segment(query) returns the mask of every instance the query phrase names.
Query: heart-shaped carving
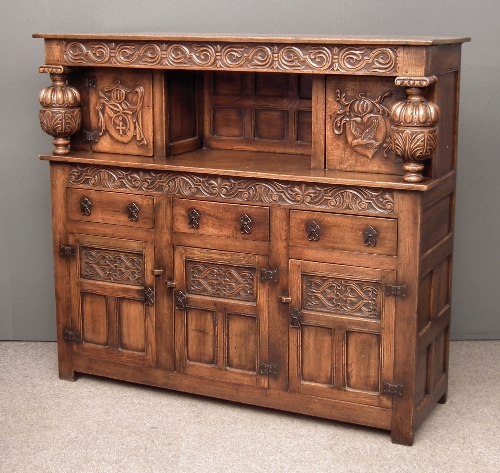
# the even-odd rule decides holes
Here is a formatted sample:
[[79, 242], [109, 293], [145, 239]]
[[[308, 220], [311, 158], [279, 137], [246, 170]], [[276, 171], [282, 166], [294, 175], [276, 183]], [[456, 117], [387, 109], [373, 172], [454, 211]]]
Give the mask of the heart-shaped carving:
[[358, 153], [370, 159], [371, 159], [381, 146], [385, 142], [389, 128], [388, 119], [384, 116], [376, 114], [368, 114], [362, 117], [351, 117], [346, 127], [346, 141], [351, 148]]

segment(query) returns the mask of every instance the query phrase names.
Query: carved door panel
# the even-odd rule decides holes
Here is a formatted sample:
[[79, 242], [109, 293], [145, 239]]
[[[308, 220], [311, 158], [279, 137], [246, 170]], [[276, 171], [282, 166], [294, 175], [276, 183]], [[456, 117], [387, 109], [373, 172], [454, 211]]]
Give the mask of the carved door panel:
[[90, 73], [89, 81], [93, 84], [89, 89], [89, 109], [91, 130], [98, 133], [93, 138], [97, 140], [91, 142], [91, 150], [97, 152], [114, 153], [149, 156], [153, 155], [153, 98], [152, 72], [144, 70], [98, 69]]
[[260, 362], [267, 362], [268, 344], [267, 295], [267, 283], [259, 281], [260, 269], [266, 267], [267, 257], [252, 255], [182, 247], [177, 247], [175, 251], [175, 261], [174, 265], [176, 289], [174, 298], [175, 308], [176, 370], [182, 372], [203, 377], [231, 382], [267, 387], [269, 376], [260, 374]]
[[127, 363], [155, 366], [155, 342], [154, 277], [152, 273], [154, 255], [152, 243], [74, 234], [70, 236], [70, 244], [76, 248], [75, 260], [70, 269], [71, 284], [72, 324], [71, 330], [76, 333], [77, 343], [72, 344], [75, 352], [87, 355], [107, 358]]
[[292, 299], [289, 336], [289, 391], [303, 394], [390, 408], [390, 398], [382, 394], [383, 382], [391, 383], [393, 375], [393, 337], [395, 304], [394, 297], [385, 296], [383, 288], [386, 283], [394, 284], [396, 272], [366, 268], [290, 260], [290, 295]]

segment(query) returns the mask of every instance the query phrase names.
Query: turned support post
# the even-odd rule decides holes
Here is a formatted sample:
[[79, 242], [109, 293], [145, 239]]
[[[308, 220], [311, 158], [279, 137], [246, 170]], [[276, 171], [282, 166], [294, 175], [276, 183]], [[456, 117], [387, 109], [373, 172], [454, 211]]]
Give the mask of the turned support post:
[[427, 87], [437, 81], [436, 75], [428, 77], [397, 77], [394, 83], [398, 86], [406, 87], [406, 99], [398, 102], [393, 106], [390, 113], [391, 129], [388, 148], [404, 161], [403, 167], [405, 172], [403, 179], [407, 182], [419, 182], [424, 179], [422, 172], [424, 168], [423, 161], [431, 159], [436, 151], [438, 136], [439, 106], [425, 98]]
[[39, 100], [42, 107], [39, 113], [40, 123], [42, 130], [46, 133], [54, 137], [53, 143], [55, 147], [53, 154], [60, 155], [68, 154], [70, 141], [69, 136], [75, 133], [80, 129], [81, 119], [80, 94], [76, 88], [67, 85], [67, 75], [70, 71], [70, 68], [58, 65], [46, 65], [39, 68], [39, 73], [49, 73], [52, 81], [52, 85], [43, 89], [40, 93]]

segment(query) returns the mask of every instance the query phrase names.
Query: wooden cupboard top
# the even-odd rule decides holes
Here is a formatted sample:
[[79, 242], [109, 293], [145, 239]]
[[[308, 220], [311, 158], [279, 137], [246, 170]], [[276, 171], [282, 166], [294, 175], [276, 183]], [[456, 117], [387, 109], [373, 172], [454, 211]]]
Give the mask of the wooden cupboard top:
[[277, 42], [289, 44], [297, 43], [308, 44], [372, 45], [394, 45], [428, 46], [445, 44], [462, 43], [470, 41], [470, 37], [451, 37], [409, 36], [405, 37], [389, 36], [323, 36], [318, 37], [306, 35], [295, 35], [291, 36], [283, 35], [254, 35], [250, 36], [236, 35], [198, 35], [162, 34], [68, 34], [34, 33], [32, 38], [79, 40], [104, 40], [125, 41], [129, 40], [148, 41], [165, 41], [226, 42], [249, 42], [253, 43], [270, 42]]
[[48, 154], [40, 155], [41, 160], [70, 163], [74, 164], [100, 166], [113, 166], [123, 168], [134, 168], [151, 170], [234, 176], [287, 181], [361, 186], [418, 191], [424, 192], [433, 188], [443, 181], [455, 181], [455, 171], [451, 172], [439, 179], [429, 179], [419, 183], [409, 183], [404, 181], [402, 176], [351, 172], [319, 169], [311, 169], [311, 157], [307, 155], [295, 155], [245, 151], [201, 149], [168, 158], [143, 157], [139, 156], [81, 151], [71, 151], [69, 155], [60, 156]]

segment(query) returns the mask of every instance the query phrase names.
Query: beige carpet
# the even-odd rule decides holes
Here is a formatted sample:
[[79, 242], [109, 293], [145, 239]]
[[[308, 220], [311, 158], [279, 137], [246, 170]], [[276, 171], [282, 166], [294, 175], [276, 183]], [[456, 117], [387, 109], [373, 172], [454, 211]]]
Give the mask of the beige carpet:
[[320, 472], [472, 472], [477, 473], [500, 472], [500, 341], [451, 342], [450, 359], [451, 368], [448, 403], [437, 407], [418, 431], [414, 447], [393, 446], [388, 432], [235, 404], [83, 375], [74, 383], [58, 380], [55, 343], [0, 342], [0, 472]]

